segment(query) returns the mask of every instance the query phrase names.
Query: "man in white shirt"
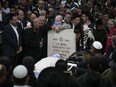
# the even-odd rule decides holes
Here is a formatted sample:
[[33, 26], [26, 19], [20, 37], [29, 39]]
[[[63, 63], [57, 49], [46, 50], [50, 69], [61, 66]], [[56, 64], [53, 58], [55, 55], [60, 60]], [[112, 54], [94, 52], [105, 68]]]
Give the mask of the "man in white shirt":
[[10, 57], [11, 64], [12, 66], [17, 65], [18, 60], [17, 55], [18, 54], [22, 51], [22, 41], [20, 33], [18, 28], [20, 27], [17, 27], [17, 16], [16, 15], [11, 13], [9, 16], [9, 24], [6, 25], [3, 30], [3, 56], [7, 56]]

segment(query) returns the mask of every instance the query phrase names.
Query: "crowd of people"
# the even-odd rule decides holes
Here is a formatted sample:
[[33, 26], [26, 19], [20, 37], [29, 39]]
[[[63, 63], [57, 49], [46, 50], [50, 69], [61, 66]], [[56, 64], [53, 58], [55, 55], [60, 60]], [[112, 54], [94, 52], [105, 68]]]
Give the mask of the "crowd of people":
[[[0, 87], [116, 87], [116, 74], [115, 76], [116, 70], [116, 0], [1, 0], [0, 3]], [[48, 39], [47, 35], [49, 30], [53, 30], [57, 33], [65, 29], [72, 29], [76, 36], [76, 52], [71, 55], [67, 60], [63, 60], [60, 55], [61, 54], [56, 54], [49, 57], [47, 55], [47, 47], [49, 46], [47, 43]]]

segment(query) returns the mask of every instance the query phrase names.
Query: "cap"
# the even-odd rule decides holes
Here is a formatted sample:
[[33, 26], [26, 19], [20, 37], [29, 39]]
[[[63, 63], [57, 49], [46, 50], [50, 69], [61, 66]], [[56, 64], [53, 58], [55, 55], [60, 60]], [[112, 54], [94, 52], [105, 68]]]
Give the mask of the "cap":
[[94, 48], [99, 50], [102, 49], [103, 46], [102, 45], [99, 41], [95, 41], [94, 40], [93, 45]]
[[27, 68], [23, 65], [19, 65], [15, 67], [13, 71], [13, 76], [16, 78], [21, 79], [27, 76], [28, 72]]

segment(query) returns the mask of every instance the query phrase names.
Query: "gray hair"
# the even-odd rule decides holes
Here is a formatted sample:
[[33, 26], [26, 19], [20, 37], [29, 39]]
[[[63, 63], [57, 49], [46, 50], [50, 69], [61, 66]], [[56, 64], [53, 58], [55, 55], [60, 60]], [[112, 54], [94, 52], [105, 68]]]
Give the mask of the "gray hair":
[[116, 27], [116, 20], [114, 19], [109, 19], [107, 23], [110, 21], [112, 21], [113, 22], [115, 27]]

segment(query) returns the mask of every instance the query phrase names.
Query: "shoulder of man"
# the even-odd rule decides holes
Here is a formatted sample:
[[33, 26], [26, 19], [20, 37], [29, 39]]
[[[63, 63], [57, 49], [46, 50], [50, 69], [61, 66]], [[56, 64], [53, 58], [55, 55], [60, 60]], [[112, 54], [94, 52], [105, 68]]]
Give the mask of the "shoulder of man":
[[107, 69], [103, 72], [102, 76], [105, 77], [109, 76], [112, 72], [111, 73], [111, 68], [110, 68], [108, 69]]

